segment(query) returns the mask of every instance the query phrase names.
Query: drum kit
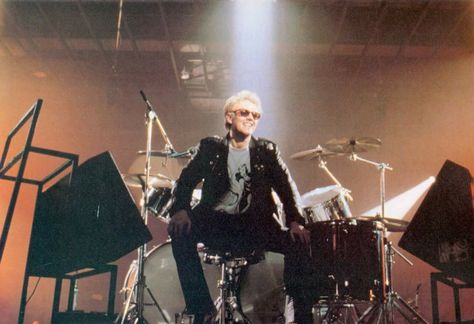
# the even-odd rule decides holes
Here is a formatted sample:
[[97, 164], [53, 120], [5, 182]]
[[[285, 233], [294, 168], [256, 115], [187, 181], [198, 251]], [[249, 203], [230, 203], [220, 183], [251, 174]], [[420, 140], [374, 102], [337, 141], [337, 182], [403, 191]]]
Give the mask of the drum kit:
[[[317, 306], [320, 312], [320, 323], [344, 322], [355, 323], [394, 323], [394, 311], [398, 311], [408, 323], [428, 323], [392, 289], [392, 272], [393, 256], [397, 254], [410, 263], [387, 239], [387, 232], [404, 232], [408, 225], [406, 221], [385, 217], [385, 170], [393, 170], [388, 164], [375, 162], [362, 158], [358, 154], [380, 147], [381, 141], [375, 138], [366, 138], [335, 139], [311, 149], [296, 153], [290, 158], [305, 161], [317, 161], [319, 167], [327, 173], [336, 185], [315, 189], [301, 196], [301, 201], [307, 226], [311, 233], [311, 247], [313, 264], [318, 276]], [[121, 323], [174, 323], [176, 314], [183, 312], [184, 302], [180, 287], [175, 263], [171, 251], [171, 245], [169, 241], [148, 251], [146, 244], [138, 249], [138, 259], [131, 264], [123, 286], [124, 308], [120, 315]], [[170, 218], [169, 211], [174, 201], [173, 190], [180, 171], [191, 155], [191, 150], [179, 153], [175, 151], [150, 103], [141, 91], [147, 106], [146, 122], [147, 128], [147, 150], [137, 152], [139, 157], [130, 168], [130, 173], [122, 176], [128, 186], [142, 189], [141, 210], [143, 219], [146, 225], [149, 211], [160, 221], [168, 223]], [[283, 255], [267, 252], [261, 262], [248, 268], [246, 275], [240, 283], [240, 306], [252, 323], [269, 323], [268, 317], [262, 315], [272, 313], [272, 318], [282, 320], [284, 310], [286, 315], [290, 306], [285, 303], [283, 284]], [[345, 189], [328, 168], [326, 157], [348, 156], [351, 161], [358, 161], [375, 165], [380, 173], [380, 194], [381, 212], [375, 216], [352, 217], [348, 201], [353, 201], [349, 190]], [[152, 124], [156, 121], [166, 144], [164, 150], [158, 151], [151, 150]], [[218, 268], [203, 262], [203, 270], [208, 283], [218, 282], [220, 274]], [[200, 188], [193, 191], [192, 207], [199, 203], [201, 194]], [[362, 314], [356, 306], [359, 301], [369, 305]], [[218, 289], [211, 286], [211, 296], [218, 299]], [[343, 309], [352, 309], [351, 319], [342, 313]], [[151, 174], [152, 163], [160, 172]], [[198, 252], [205, 258], [201, 247], [197, 246]], [[144, 164], [144, 173], [139, 171]]]

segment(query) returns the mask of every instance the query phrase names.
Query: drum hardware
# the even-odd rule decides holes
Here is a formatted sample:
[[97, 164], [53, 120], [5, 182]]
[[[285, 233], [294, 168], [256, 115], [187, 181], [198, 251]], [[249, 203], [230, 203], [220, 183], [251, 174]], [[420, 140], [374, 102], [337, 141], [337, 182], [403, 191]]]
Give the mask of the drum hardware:
[[206, 252], [202, 260], [206, 263], [215, 265], [219, 267], [221, 276], [217, 285], [220, 294], [218, 299], [215, 303], [218, 311], [216, 316], [219, 320], [219, 323], [232, 323], [240, 317], [244, 323], [250, 324], [252, 323], [243, 311], [240, 301], [240, 285], [242, 277], [247, 273], [250, 264], [255, 264], [263, 260], [263, 255], [256, 253], [249, 254], [249, 256], [234, 256], [230, 253], [219, 253], [215, 254]]
[[323, 169], [334, 182], [337, 185], [341, 188], [343, 189], [344, 195], [346, 197], [351, 201], [353, 201], [353, 199], [351, 195], [350, 194], [350, 190], [343, 188], [341, 184], [336, 178], [329, 170], [327, 167], [327, 162], [322, 159], [322, 157], [321, 156], [318, 166], [319, 168]]
[[385, 217], [383, 218], [378, 214], [374, 216], [361, 216], [357, 217], [358, 220], [362, 220], [373, 221], [381, 222], [389, 232], [405, 232], [408, 226], [409, 222], [402, 220], [394, 218]]
[[337, 301], [323, 300], [314, 305], [314, 312], [318, 323], [356, 323], [360, 316], [358, 308], [356, 306], [358, 304], [353, 301], [349, 302], [343, 301]]
[[[182, 152], [177, 152], [173, 150], [169, 149], [161, 150], [151, 150], [150, 152], [150, 156], [155, 157], [177, 158], [190, 158], [193, 153], [194, 150], [191, 148], [187, 150]], [[136, 153], [139, 155], [146, 155], [146, 150], [140, 150]]]
[[[380, 199], [381, 211], [380, 216], [383, 220], [385, 217], [385, 172], [386, 170], [393, 171], [393, 168], [388, 165], [389, 164], [378, 162], [370, 161], [370, 160], [359, 157], [355, 152], [351, 152], [349, 158], [352, 161], [359, 161], [372, 165], [376, 166], [377, 168], [380, 172]], [[355, 145], [353, 148], [356, 149]]]
[[[402, 228], [406, 229], [403, 225], [403, 221], [395, 222], [393, 219], [385, 219], [385, 170], [394, 171], [387, 163], [375, 162], [359, 157], [356, 153], [379, 147], [381, 143], [380, 139], [368, 138], [350, 139], [345, 142], [335, 140], [325, 145], [331, 149], [331, 145], [334, 145], [333, 151], [337, 153], [348, 153], [350, 161], [359, 161], [376, 166], [380, 174], [380, 196], [381, 214], [374, 218], [384, 225], [384, 238], [385, 244], [382, 243], [381, 250], [381, 258], [382, 288], [383, 296], [382, 300], [375, 303], [366, 310], [359, 319], [357, 323], [363, 323], [364, 319], [368, 317], [369, 323], [373, 323], [376, 317], [376, 323], [394, 323], [394, 310], [397, 310], [409, 323], [429, 323], [397, 293], [393, 291], [392, 276], [393, 257], [395, 253], [400, 256], [412, 266], [411, 262], [392, 246], [391, 242], [387, 238], [387, 232], [389, 228], [398, 230]], [[393, 226], [396, 222], [399, 226]], [[405, 312], [402, 307], [407, 311]]]
[[394, 323], [394, 310], [397, 310], [398, 312], [407, 322], [415, 324], [420, 323], [429, 324], [429, 322], [424, 319], [421, 314], [406, 301], [396, 292], [393, 289], [392, 277], [393, 257], [396, 253], [405, 261], [412, 266], [414, 266], [412, 262], [396, 249], [395, 249], [389, 240], [386, 244], [385, 255], [386, 253], [386, 266], [387, 272], [386, 276], [387, 280], [387, 292], [383, 303], [374, 304], [369, 307], [365, 311], [360, 317], [357, 323], [365, 323], [364, 319], [367, 319], [367, 323]]
[[[143, 203], [141, 207], [141, 215], [145, 225], [147, 226], [148, 220], [149, 192], [152, 183], [150, 175], [151, 167], [153, 121], [157, 124], [165, 143], [165, 147], [164, 152], [169, 152], [169, 155], [176, 152], [167, 135], [153, 107], [141, 89], [140, 93], [147, 106], [145, 117], [146, 133], [146, 150], [144, 151], [145, 159], [144, 175], [142, 189], [142, 199]], [[123, 312], [121, 324], [123, 324], [128, 315], [130, 318], [131, 322], [138, 324], [148, 323], [143, 316], [144, 308], [145, 289], [153, 300], [155, 305], [161, 313], [161, 309], [151, 291], [147, 286], [144, 274], [144, 265], [147, 248], [146, 243], [138, 248], [137, 268], [137, 272], [133, 286], [133, 289], [136, 301], [134, 307], [130, 308], [130, 304], [128, 301]], [[129, 312], [133, 309], [133, 312]]]

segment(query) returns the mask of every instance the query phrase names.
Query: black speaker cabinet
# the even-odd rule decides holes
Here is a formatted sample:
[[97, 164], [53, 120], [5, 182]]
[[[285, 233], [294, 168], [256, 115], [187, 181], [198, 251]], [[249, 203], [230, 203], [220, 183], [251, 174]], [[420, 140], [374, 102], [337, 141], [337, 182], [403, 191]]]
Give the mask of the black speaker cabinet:
[[70, 185], [68, 183], [68, 175], [39, 195], [33, 225], [29, 254], [29, 275], [46, 276], [54, 276], [99, 264], [112, 262], [130, 252], [151, 239], [151, 234], [145, 225], [137, 208], [122, 178], [110, 153], [105, 152], [86, 161], [75, 170]]
[[429, 190], [400, 241], [399, 246], [438, 269], [466, 282], [474, 283], [474, 223], [473, 200], [471, 189], [472, 178], [469, 170], [447, 159], [436, 178], [435, 182]]

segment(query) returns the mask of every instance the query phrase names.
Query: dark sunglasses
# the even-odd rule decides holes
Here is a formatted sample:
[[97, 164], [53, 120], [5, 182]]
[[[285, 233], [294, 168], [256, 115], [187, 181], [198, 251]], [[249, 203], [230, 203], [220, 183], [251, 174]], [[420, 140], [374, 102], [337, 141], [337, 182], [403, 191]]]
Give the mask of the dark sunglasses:
[[246, 118], [247, 117], [251, 114], [254, 120], [257, 120], [261, 118], [261, 114], [257, 112], [252, 112], [248, 110], [244, 109], [238, 109], [240, 110], [231, 111], [234, 112], [237, 116]]

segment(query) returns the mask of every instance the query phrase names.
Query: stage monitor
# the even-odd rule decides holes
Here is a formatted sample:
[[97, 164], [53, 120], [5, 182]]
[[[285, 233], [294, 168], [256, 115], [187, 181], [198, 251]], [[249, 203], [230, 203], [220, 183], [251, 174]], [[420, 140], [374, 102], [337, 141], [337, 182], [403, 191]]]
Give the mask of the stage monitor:
[[70, 187], [68, 183], [69, 174], [63, 178], [50, 188], [39, 195], [32, 232], [28, 264], [29, 275], [46, 276], [58, 275], [81, 269], [114, 261], [135, 249], [151, 239], [151, 234], [145, 225], [128, 189], [124, 183], [111, 154], [105, 152], [88, 160], [77, 168], [74, 172]]
[[398, 245], [438, 269], [448, 274], [470, 283], [474, 283], [474, 223], [473, 198], [471, 186], [472, 178], [469, 170], [447, 159], [436, 178], [435, 182], [429, 190], [400, 241]]

